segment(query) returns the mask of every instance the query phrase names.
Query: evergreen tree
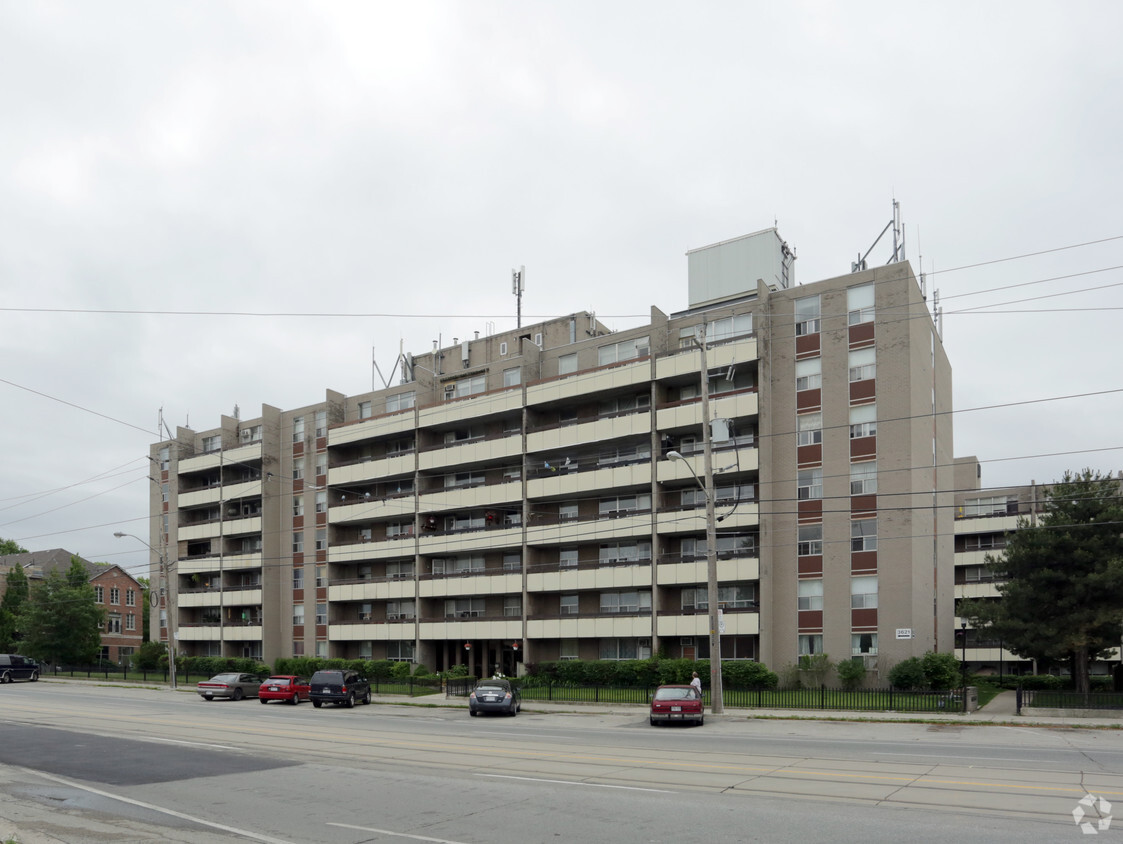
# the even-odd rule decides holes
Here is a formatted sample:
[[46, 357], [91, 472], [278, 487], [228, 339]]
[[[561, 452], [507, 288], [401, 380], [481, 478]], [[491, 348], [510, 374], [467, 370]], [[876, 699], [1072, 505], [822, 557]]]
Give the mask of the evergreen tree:
[[1123, 630], [1123, 502], [1120, 481], [1085, 468], [1080, 474], [1067, 473], [1047, 490], [1044, 511], [1035, 526], [1020, 518], [1017, 530], [1009, 535], [1003, 553], [985, 558], [990, 570], [1006, 580], [998, 584], [999, 600], [980, 599], [964, 603], [960, 614], [977, 626], [986, 627], [1014, 653], [1024, 658], [1069, 662], [1077, 691], [1089, 691], [1089, 665], [1092, 659], [1105, 659], [1113, 648], [1119, 647]]
[[105, 610], [97, 604], [93, 587], [89, 584], [86, 569], [78, 558], [72, 558], [72, 563], [65, 575], [56, 570], [49, 573], [43, 582], [33, 588], [17, 619], [23, 637], [21, 651], [37, 659], [57, 664], [88, 664], [94, 661], [100, 652], [101, 628], [105, 620]]
[[13, 565], [9, 570], [6, 577], [6, 587], [3, 597], [0, 601], [0, 652], [11, 652], [17, 650], [20, 636], [17, 621], [19, 611], [29, 598], [29, 583], [25, 571], [21, 566]]

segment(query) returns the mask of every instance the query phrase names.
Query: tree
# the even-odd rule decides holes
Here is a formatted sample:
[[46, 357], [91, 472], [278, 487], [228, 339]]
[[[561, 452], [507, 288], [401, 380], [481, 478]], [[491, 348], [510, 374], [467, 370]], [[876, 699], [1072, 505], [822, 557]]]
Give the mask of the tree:
[[15, 554], [28, 553], [26, 549], [18, 545], [14, 540], [6, 539], [0, 539], [0, 556], [10, 555]]
[[999, 556], [987, 555], [986, 562], [992, 572], [1006, 579], [996, 587], [1001, 599], [966, 601], [960, 612], [976, 626], [985, 627], [1011, 651], [1026, 659], [1069, 661], [1077, 692], [1088, 693], [1090, 660], [1106, 658], [1110, 650], [1119, 646], [1123, 619], [1123, 502], [1119, 480], [1087, 469], [1076, 475], [1066, 472], [1062, 480], [1046, 490], [1044, 511], [1035, 526], [1020, 518], [1017, 530], [1007, 536], [1006, 548]]
[[100, 651], [100, 629], [105, 620], [105, 610], [96, 604], [93, 587], [89, 584], [86, 570], [79, 559], [72, 557], [72, 563], [66, 574], [54, 571], [32, 589], [28, 600], [16, 618], [23, 636], [21, 647], [23, 653], [41, 660], [57, 664], [80, 664], [94, 662]]
[[17, 620], [20, 610], [29, 598], [29, 582], [22, 566], [14, 565], [7, 572], [4, 596], [0, 601], [0, 652], [10, 652], [16, 650], [20, 635]]

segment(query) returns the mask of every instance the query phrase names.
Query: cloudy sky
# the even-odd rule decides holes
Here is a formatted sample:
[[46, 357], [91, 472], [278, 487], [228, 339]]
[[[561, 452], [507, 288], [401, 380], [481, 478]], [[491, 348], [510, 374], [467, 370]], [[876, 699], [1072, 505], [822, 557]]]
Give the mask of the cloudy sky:
[[[1112, 2], [877, 3], [651, 2], [23, 2], [0, 0], [0, 535], [33, 550], [63, 547], [91, 559], [143, 567], [148, 552], [113, 531], [147, 534], [148, 444], [157, 440], [157, 417], [205, 431], [238, 406], [251, 419], [264, 403], [287, 409], [319, 401], [328, 387], [351, 395], [371, 389], [371, 351], [387, 375], [399, 351], [515, 327], [510, 269], [527, 266], [524, 323], [589, 308], [614, 329], [645, 322], [652, 304], [669, 313], [687, 306], [686, 250], [772, 226], [797, 250], [796, 281], [809, 282], [846, 273], [890, 219], [892, 198], [902, 203], [907, 255], [943, 308], [943, 336], [954, 369], [956, 454], [979, 456], [987, 486], [1053, 480], [1069, 468], [1122, 469], [1123, 168], [1120, 164], [1123, 5]], [[888, 260], [884, 240], [869, 263]]]

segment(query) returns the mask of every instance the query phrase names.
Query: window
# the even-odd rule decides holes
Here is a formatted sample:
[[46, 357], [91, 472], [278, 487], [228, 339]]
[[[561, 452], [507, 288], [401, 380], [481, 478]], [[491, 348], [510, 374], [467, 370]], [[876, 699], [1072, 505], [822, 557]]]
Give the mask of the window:
[[575, 638], [562, 638], [559, 644], [559, 660], [575, 660], [579, 658], [579, 651], [578, 640]]
[[358, 411], [359, 419], [368, 419], [372, 417], [372, 403], [369, 401], [363, 401], [358, 403]]
[[482, 471], [464, 471], [446, 475], [444, 478], [444, 485], [446, 489], [462, 487], [471, 487], [484, 485], [486, 482], [486, 474]]
[[315, 513], [325, 513], [327, 510], [327, 491], [323, 490], [320, 490], [315, 492]]
[[407, 409], [415, 406], [416, 395], [415, 391], [409, 391], [388, 396], [386, 400], [386, 409], [388, 413]]
[[851, 552], [875, 551], [877, 547], [877, 518], [857, 520], [851, 522]]
[[318, 603], [316, 606], [316, 610], [315, 623], [318, 625], [323, 625], [327, 624], [327, 603]]
[[871, 655], [876, 655], [878, 652], [878, 633], [854, 633], [852, 636], [852, 656]]
[[293, 608], [293, 616], [292, 621], [293, 625], [304, 625], [305, 621], [305, 608], [303, 604], [295, 604]]
[[853, 325], [873, 321], [875, 315], [874, 306], [875, 296], [874, 285], [871, 283], [848, 288], [847, 293], [848, 324]]
[[98, 585], [94, 587], [95, 597], [95, 602], [98, 604], [104, 604], [104, 587]]
[[414, 570], [412, 561], [399, 561], [397, 562], [388, 562], [386, 565], [386, 576], [391, 579], [404, 579], [413, 577]]
[[131, 607], [136, 607], [135, 594], [135, 590], [130, 588], [126, 590], [126, 606]]
[[797, 471], [797, 499], [802, 500], [822, 499], [823, 495], [823, 469], [820, 467], [802, 470]]
[[134, 613], [130, 613], [125, 616], [125, 629], [128, 631], [136, 631], [136, 617]]
[[513, 553], [504, 553], [503, 558], [503, 567], [506, 572], [517, 572], [521, 571], [522, 565], [521, 554], [517, 552]]
[[503, 370], [503, 387], [510, 387], [515, 386], [521, 383], [521, 370], [519, 367], [516, 367]]
[[973, 517], [995, 515], [1015, 515], [1018, 511], [1018, 504], [1016, 499], [1009, 499], [1005, 496], [990, 497], [967, 499], [964, 504], [963, 513], [964, 517]]
[[798, 391], [821, 388], [821, 358], [811, 358], [796, 361], [795, 367], [796, 379], [796, 390]]
[[877, 492], [877, 467], [876, 460], [850, 464], [850, 495], [869, 495]]
[[410, 640], [395, 640], [386, 642], [386, 649], [387, 659], [393, 661], [412, 662], [414, 659], [414, 649], [415, 643]]
[[798, 637], [798, 647], [800, 656], [808, 656], [821, 653], [823, 652], [823, 638], [822, 634], [800, 634]]
[[300, 517], [304, 515], [303, 495], [297, 495], [293, 497], [293, 517]]
[[114, 613], [108, 615], [106, 620], [105, 631], [106, 633], [115, 634], [120, 634], [122, 630], [121, 615]]
[[299, 590], [304, 588], [304, 572], [303, 568], [293, 568], [293, 577], [292, 586], [294, 590]]
[[162, 483], [160, 489], [161, 487], [161, 501], [166, 504], [169, 500], [170, 492], [169, 483]]
[[649, 337], [645, 336], [598, 347], [598, 365], [606, 365], [625, 361], [648, 355], [650, 351]]
[[407, 620], [415, 618], [416, 612], [415, 603], [414, 599], [387, 601], [387, 620]]
[[876, 414], [876, 404], [866, 404], [849, 408], [850, 428], [850, 439], [875, 436], [877, 431]]
[[432, 573], [437, 574], [445, 574], [449, 575], [464, 574], [475, 572], [483, 572], [485, 568], [485, 561], [483, 555], [473, 555], [448, 558], [434, 558], [432, 562]]
[[327, 549], [327, 532], [326, 528], [320, 528], [315, 530], [315, 551], [322, 551]]
[[578, 550], [574, 548], [559, 549], [559, 568], [568, 568], [577, 567], [578, 563]]
[[600, 613], [635, 613], [651, 609], [651, 592], [642, 590], [634, 591], [600, 593]]
[[968, 535], [964, 537], [965, 551], [975, 551], [998, 550], [1002, 549], [1006, 547], [1006, 541], [1005, 534], [993, 533], [987, 534]]
[[413, 535], [413, 526], [412, 522], [391, 522], [386, 524], [386, 535], [387, 539], [401, 538]]
[[110, 604], [115, 606], [120, 604], [120, 591], [118, 587], [115, 586], [110, 588]]
[[327, 654], [328, 650], [326, 641], [322, 640], [315, 641], [315, 657], [322, 659], [327, 658]]
[[798, 535], [797, 552], [798, 556], [818, 556], [823, 554], [823, 527], [821, 523], [812, 525], [802, 525], [798, 527]]
[[293, 464], [293, 480], [301, 480], [304, 476], [304, 457], [299, 457], [294, 459]]
[[505, 340], [499, 344], [499, 356], [506, 356], [508, 352], [508, 344]]
[[561, 375], [571, 374], [577, 371], [577, 353], [570, 353], [572, 354], [563, 355], [558, 358], [558, 374]]
[[797, 415], [798, 442], [799, 446], [822, 444], [822, 412]]
[[503, 615], [506, 617], [521, 617], [522, 611], [521, 595], [510, 595], [504, 597]]
[[559, 611], [561, 615], [577, 615], [579, 611], [579, 599], [577, 594], [564, 594], [560, 596], [560, 602]]
[[651, 510], [651, 499], [649, 494], [635, 495], [601, 499], [599, 503], [599, 516], [604, 517], [613, 517], [626, 515], [633, 512], [647, 511]]
[[849, 371], [849, 381], [854, 382], [874, 379], [876, 375], [876, 357], [874, 347], [850, 350], [848, 359]]
[[559, 504], [558, 511], [559, 521], [573, 521], [578, 519], [579, 515], [579, 508], [577, 503], [568, 503], [566, 504]]
[[[721, 586], [718, 590], [718, 605], [724, 609], [750, 609], [756, 607], [756, 589], [754, 584], [735, 584], [727, 586]], [[696, 611], [700, 612], [709, 611], [708, 587], [689, 587], [682, 590], [681, 595], [681, 603], [683, 611]]]
[[486, 610], [485, 598], [480, 597], [464, 598], [449, 599], [445, 601], [445, 615], [449, 618], [459, 618], [480, 617], [484, 615]]
[[649, 561], [651, 558], [651, 541], [623, 541], [625, 542], [605, 543], [600, 546], [598, 559], [601, 564], [611, 564], [615, 563]]
[[625, 639], [602, 639], [600, 643], [600, 658], [606, 660], [623, 660], [646, 659], [651, 657], [651, 639], [623, 638]]
[[327, 433], [327, 414], [326, 410], [319, 410], [315, 412], [314, 420], [315, 426], [315, 436], [318, 438], [325, 437]]
[[598, 457], [598, 465], [625, 464], [640, 462], [650, 458], [650, 447], [647, 442], [634, 445], [622, 445], [610, 450], [601, 453]]
[[315, 583], [316, 587], [327, 587], [326, 572], [326, 564], [317, 564], [315, 567]]
[[822, 610], [823, 606], [823, 581], [820, 579], [802, 580], [798, 581], [798, 609], [803, 610]]
[[615, 397], [602, 402], [599, 409], [599, 414], [602, 418], [647, 410], [650, 406], [650, 393], [639, 393], [637, 394]]
[[239, 432], [239, 440], [242, 445], [257, 443], [262, 440], [262, 425], [242, 428]]
[[851, 578], [851, 609], [872, 609], [878, 607], [878, 580], [877, 575], [871, 576], [860, 576]]
[[486, 374], [481, 374], [474, 376], [464, 378], [445, 384], [444, 390], [446, 399], [458, 398], [481, 393], [486, 390]]
[[[731, 316], [707, 322], [705, 326], [706, 342], [711, 343], [721, 342], [736, 337], [752, 334], [752, 313], [745, 313]], [[685, 348], [691, 346], [698, 338], [700, 326], [692, 326], [680, 329], [680, 347]]]
[[795, 332], [797, 336], [819, 333], [821, 323], [820, 296], [813, 296], [796, 299], [794, 304], [795, 322]]
[[320, 454], [316, 456], [315, 463], [315, 472], [317, 477], [327, 476], [327, 463], [328, 459], [326, 454]]
[[293, 443], [302, 442], [304, 437], [304, 419], [302, 416], [293, 418], [293, 426], [292, 441]]
[[294, 657], [299, 657], [304, 655], [304, 644], [303, 640], [294, 640], [293, 645], [293, 653]]
[[170, 468], [170, 446], [164, 446], [159, 449], [159, 461], [160, 469], [166, 471]]
[[206, 436], [202, 438], [202, 448], [204, 453], [212, 453], [222, 450], [221, 435], [213, 435], [211, 436]]
[[159, 613], [159, 625], [162, 629], [167, 627], [167, 612], [166, 608], [160, 608]]
[[[734, 557], [752, 557], [757, 555], [757, 536], [750, 534], [740, 535], [718, 535], [716, 554], [719, 559], [726, 559]], [[704, 539], [688, 538], [683, 539], [681, 543], [681, 557], [686, 561], [706, 558], [707, 552], [707, 547]]]

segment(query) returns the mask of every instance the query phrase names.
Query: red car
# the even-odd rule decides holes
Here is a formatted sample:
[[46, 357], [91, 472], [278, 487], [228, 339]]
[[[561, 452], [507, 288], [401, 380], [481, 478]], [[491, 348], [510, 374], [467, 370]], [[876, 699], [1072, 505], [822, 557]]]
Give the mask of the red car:
[[258, 691], [258, 698], [263, 705], [271, 700], [283, 701], [296, 705], [303, 700], [309, 700], [310, 691], [311, 687], [307, 678], [294, 675], [274, 675], [267, 678], [262, 682]]
[[650, 715], [651, 725], [673, 721], [690, 721], [701, 726], [704, 721], [704, 711], [702, 698], [694, 687], [687, 685], [664, 685], [657, 689], [651, 702]]

